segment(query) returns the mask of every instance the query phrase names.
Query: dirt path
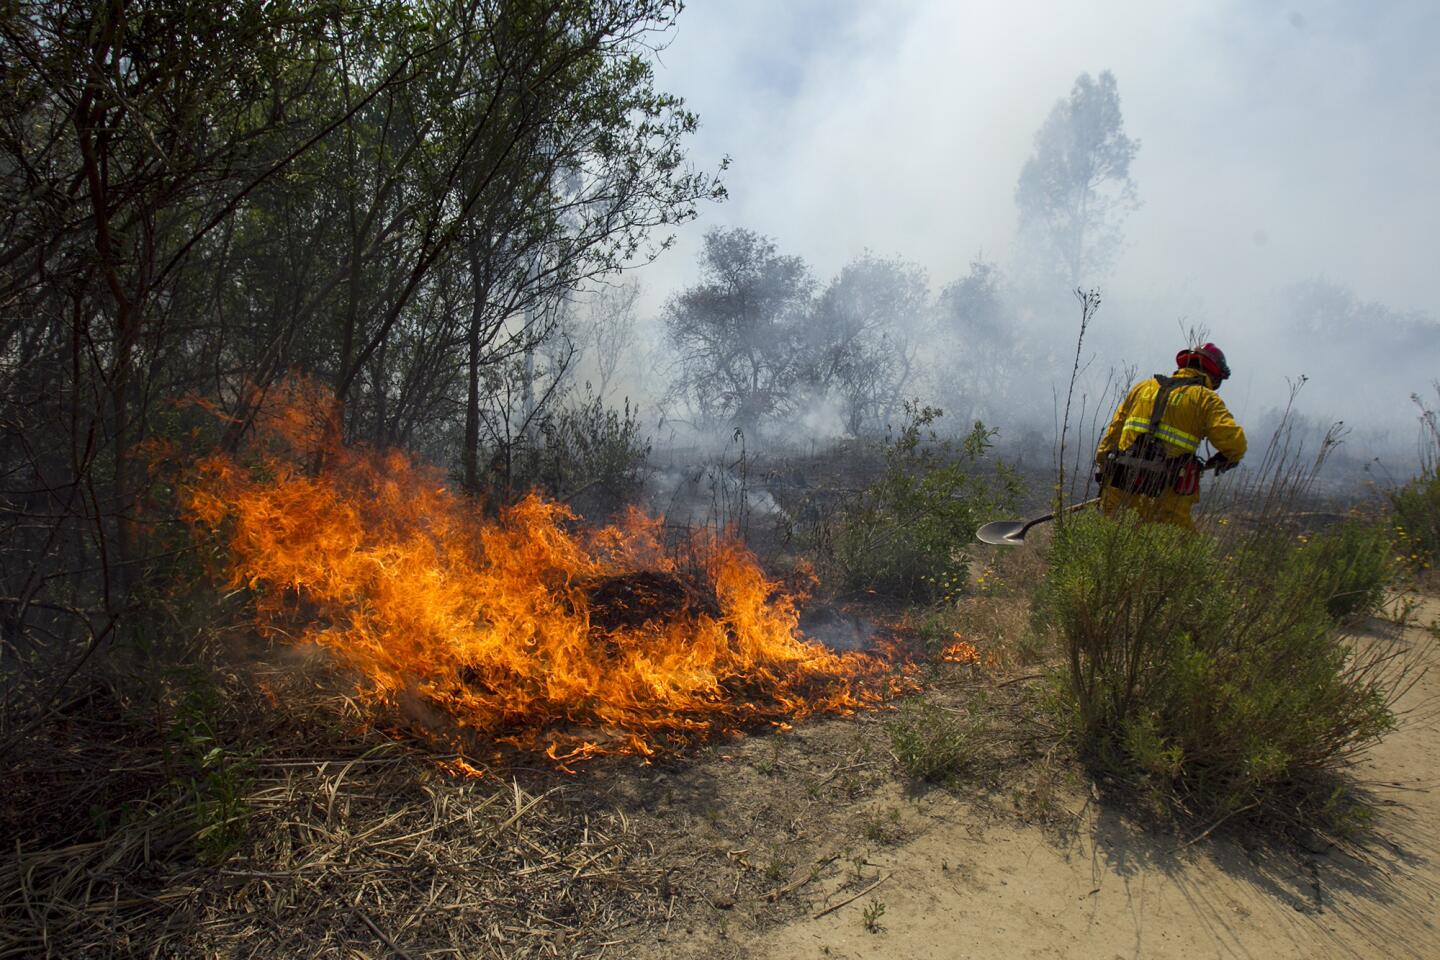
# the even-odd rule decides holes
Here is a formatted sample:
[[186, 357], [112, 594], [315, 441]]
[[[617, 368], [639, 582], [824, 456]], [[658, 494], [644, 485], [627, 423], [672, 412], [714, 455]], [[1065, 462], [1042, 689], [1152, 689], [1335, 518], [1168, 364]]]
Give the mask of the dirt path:
[[[1440, 652], [1425, 629], [1411, 627], [1403, 637], [1430, 665], [1430, 670], [1403, 699], [1404, 721], [1365, 761], [1359, 775], [1375, 782], [1382, 806], [1362, 860], [1333, 848], [1299, 852], [1249, 848], [1233, 838], [1193, 843], [1145, 831], [1079, 791], [1056, 801], [1073, 814], [1068, 834], [996, 820], [941, 792], [906, 801], [896, 791], [909, 841], [868, 852], [859, 863], [808, 884], [812, 906], [801, 920], [774, 927], [719, 924], [670, 941], [671, 956], [814, 958], [992, 958], [1007, 957], [1190, 958], [1440, 957], [1440, 789], [1440, 665]], [[1416, 614], [1419, 623], [1440, 621], [1440, 601], [1429, 599]], [[875, 889], [824, 916], [814, 915], [878, 881]]]

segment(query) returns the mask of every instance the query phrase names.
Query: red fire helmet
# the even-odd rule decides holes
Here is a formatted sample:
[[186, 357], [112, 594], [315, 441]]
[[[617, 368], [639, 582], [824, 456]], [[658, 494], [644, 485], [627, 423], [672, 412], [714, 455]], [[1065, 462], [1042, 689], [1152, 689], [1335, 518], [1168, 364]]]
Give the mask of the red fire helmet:
[[1217, 385], [1232, 375], [1223, 351], [1213, 343], [1206, 343], [1199, 347], [1182, 349], [1176, 356], [1177, 368], [1197, 366], [1213, 380]]

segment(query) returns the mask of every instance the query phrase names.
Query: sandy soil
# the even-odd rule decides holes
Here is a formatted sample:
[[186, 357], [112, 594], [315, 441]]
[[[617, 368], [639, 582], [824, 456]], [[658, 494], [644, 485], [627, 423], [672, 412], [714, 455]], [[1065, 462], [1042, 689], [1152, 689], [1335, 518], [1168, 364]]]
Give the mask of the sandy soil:
[[[756, 895], [763, 883], [737, 875], [733, 898], [711, 895], [709, 904], [675, 920], [657, 940], [633, 952], [646, 957], [905, 958], [1095, 957], [1102, 958], [1193, 958], [1440, 957], [1440, 789], [1440, 653], [1430, 631], [1413, 625], [1400, 638], [1432, 667], [1402, 700], [1403, 726], [1375, 748], [1357, 773], [1371, 784], [1380, 806], [1373, 835], [1357, 850], [1343, 851], [1317, 840], [1304, 849], [1259, 847], [1222, 829], [1195, 840], [1138, 826], [1078, 777], [1046, 800], [1049, 817], [1000, 816], [992, 801], [973, 802], [941, 790], [908, 796], [897, 783], [877, 784], [859, 809], [884, 811], [898, 841], [888, 843], [872, 829], [817, 848], [793, 873], [790, 910]], [[1440, 622], [1440, 600], [1428, 599], [1415, 614], [1420, 625]], [[1376, 621], [1376, 636], [1398, 629]]]

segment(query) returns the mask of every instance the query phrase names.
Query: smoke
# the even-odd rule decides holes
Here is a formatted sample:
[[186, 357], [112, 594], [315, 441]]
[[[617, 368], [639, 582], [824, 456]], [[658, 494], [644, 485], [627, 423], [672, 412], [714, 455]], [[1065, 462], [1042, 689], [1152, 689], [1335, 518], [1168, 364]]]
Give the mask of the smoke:
[[818, 391], [800, 391], [796, 405], [796, 417], [776, 425], [775, 438], [800, 448], [808, 444], [826, 444], [849, 437], [846, 421], [846, 405], [843, 399], [832, 392]]
[[842, 652], [865, 650], [871, 648], [878, 631], [873, 622], [824, 604], [809, 607], [801, 613], [799, 621], [800, 633], [808, 639], [817, 640], [833, 651]]
[[[1428, 53], [1440, 39], [1440, 7], [1422, 0], [1379, 4], [1191, 2], [1158, 5], [1129, 0], [1090, 5], [1021, 2], [979, 6], [930, 0], [884, 5], [815, 3], [742, 2], [687, 8], [663, 60], [660, 83], [682, 95], [703, 120], [695, 151], [700, 165], [731, 156], [730, 200], [679, 231], [674, 249], [645, 271], [641, 316], [653, 317], [665, 295], [694, 282], [700, 235], [713, 226], [742, 226], [768, 234], [827, 278], [869, 249], [919, 262], [932, 279], [932, 299], [980, 253], [1008, 272], [1019, 332], [1012, 359], [1030, 385], [1025, 423], [998, 423], [1012, 435], [1048, 423], [1053, 387], [1068, 376], [1077, 313], [1065, 287], [1028, 291], [1015, 282], [1015, 184], [1043, 120], [1080, 74], [1111, 70], [1117, 78], [1126, 132], [1141, 143], [1132, 169], [1141, 205], [1123, 224], [1124, 243], [1112, 272], [1086, 281], [1106, 297], [1085, 353], [1084, 387], [1098, 396], [1108, 370], [1133, 366], [1142, 375], [1166, 371], [1188, 325], [1203, 324], [1230, 355], [1236, 374], [1222, 394], [1243, 423], [1283, 403], [1289, 379], [1308, 376], [1300, 408], [1318, 420], [1344, 419], [1362, 437], [1402, 450], [1415, 434], [1410, 394], [1427, 391], [1438, 346], [1440, 275], [1424, 261], [1440, 206], [1432, 172], [1440, 154], [1440, 64]], [[1325, 325], [1307, 327], [1297, 316], [1297, 285], [1318, 282], [1348, 293], [1362, 309], [1335, 309]], [[824, 434], [835, 425], [822, 402], [792, 421], [795, 432]], [[929, 382], [942, 385], [956, 357], [924, 350]]]

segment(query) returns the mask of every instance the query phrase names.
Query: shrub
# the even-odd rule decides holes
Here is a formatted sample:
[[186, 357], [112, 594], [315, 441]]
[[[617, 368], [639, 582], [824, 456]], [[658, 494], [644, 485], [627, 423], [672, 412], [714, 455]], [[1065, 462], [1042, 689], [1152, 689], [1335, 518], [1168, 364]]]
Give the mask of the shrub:
[[1309, 551], [1289, 537], [1260, 537], [1229, 555], [1207, 538], [1164, 525], [1140, 525], [1129, 515], [1113, 520], [1090, 514], [1073, 517], [1055, 533], [1048, 574], [1036, 594], [1034, 615], [1037, 628], [1051, 627], [1060, 634], [1068, 658], [1061, 700], [1086, 757], [1138, 779], [1167, 806], [1202, 817], [1223, 816], [1260, 807], [1305, 819], [1333, 814], [1333, 787], [1324, 784], [1348, 759], [1394, 726], [1384, 653], [1354, 648], [1336, 629], [1327, 605], [1337, 596], [1334, 579], [1314, 576], [1318, 557], [1356, 542], [1370, 543], [1371, 533], [1345, 532]]
[[1401, 559], [1413, 568], [1430, 569], [1440, 560], [1440, 469], [1436, 469], [1413, 479], [1390, 495], [1396, 537]]
[[1384, 600], [1385, 588], [1394, 577], [1393, 544], [1388, 531], [1379, 523], [1355, 517], [1312, 536], [1301, 536], [1289, 567], [1289, 574], [1297, 580], [1287, 592], [1296, 591], [1313, 592], [1322, 598], [1327, 612], [1336, 623], [1344, 623], [1362, 619], [1376, 612]]
[[652, 443], [641, 432], [637, 410], [627, 399], [619, 409], [607, 406], [600, 397], [589, 392], [588, 384], [584, 401], [542, 418], [539, 427], [541, 441], [520, 460], [516, 489], [540, 486], [553, 496], [571, 499], [585, 491], [589, 503], [610, 510], [634, 499], [643, 487]]
[[[1412, 398], [1420, 409], [1421, 441], [1419, 474], [1390, 496], [1401, 560], [1418, 570], [1429, 569], [1440, 560], [1440, 416], [1417, 395]], [[1440, 383], [1436, 383], [1437, 397], [1440, 397]]]
[[944, 780], [975, 758], [978, 735], [984, 730], [983, 703], [978, 700], [971, 703], [964, 714], [953, 713], [923, 697], [915, 697], [905, 702], [890, 724], [892, 750], [902, 770], [911, 778], [928, 781]]
[[969, 569], [963, 548], [973, 540], [976, 529], [996, 512], [1013, 509], [1020, 486], [1012, 473], [1001, 466], [991, 478], [976, 469], [996, 434], [977, 422], [971, 432], [958, 443], [938, 439], [930, 427], [942, 411], [907, 403], [908, 423], [886, 447], [884, 473], [841, 510], [828, 537], [829, 558], [845, 588], [918, 598], [949, 597], [963, 591]]

